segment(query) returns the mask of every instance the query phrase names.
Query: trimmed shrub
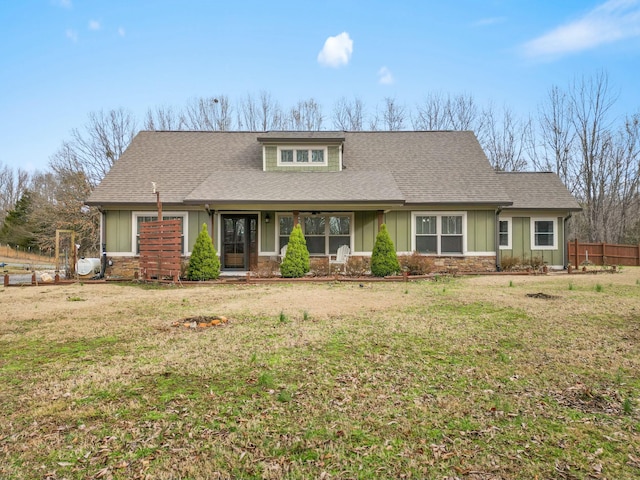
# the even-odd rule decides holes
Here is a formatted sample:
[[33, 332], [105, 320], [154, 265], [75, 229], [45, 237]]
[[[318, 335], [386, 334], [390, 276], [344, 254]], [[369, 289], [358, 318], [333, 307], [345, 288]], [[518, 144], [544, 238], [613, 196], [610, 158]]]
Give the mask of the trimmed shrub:
[[432, 258], [421, 254], [417, 252], [413, 252], [412, 254], [399, 256], [398, 259], [403, 271], [407, 271], [408, 275], [425, 275], [433, 271], [434, 263]]
[[400, 271], [400, 267], [395, 250], [395, 248], [385, 224], [382, 224], [380, 230], [377, 235], [371, 258], [371, 274], [377, 277], [382, 277], [395, 274]]
[[220, 274], [220, 260], [217, 255], [215, 248], [208, 233], [206, 224], [203, 224], [202, 228], [198, 236], [194, 245], [187, 269], [186, 276], [188, 280], [206, 280], [217, 279]]
[[286, 254], [280, 265], [281, 276], [287, 278], [296, 278], [303, 277], [310, 269], [310, 262], [309, 253], [306, 245], [306, 241], [302, 232], [301, 226], [299, 224], [295, 226], [290, 235]]

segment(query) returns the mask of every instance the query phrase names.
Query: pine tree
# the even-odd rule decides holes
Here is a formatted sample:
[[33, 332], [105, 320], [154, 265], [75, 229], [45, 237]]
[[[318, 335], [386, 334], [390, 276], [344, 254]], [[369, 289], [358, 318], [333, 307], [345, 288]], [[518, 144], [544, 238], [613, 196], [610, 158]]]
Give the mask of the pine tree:
[[371, 262], [371, 274], [377, 277], [382, 277], [394, 274], [400, 272], [400, 267], [393, 242], [389, 234], [385, 224], [382, 224], [379, 232], [378, 232], [372, 253]]
[[220, 262], [208, 232], [206, 224], [203, 224], [202, 228], [196, 240], [189, 262], [186, 275], [188, 280], [205, 280], [218, 279], [220, 272]]
[[280, 266], [280, 270], [282, 277], [289, 278], [298, 278], [303, 276], [310, 271], [310, 262], [309, 253], [306, 245], [306, 241], [299, 224], [295, 226], [290, 235], [286, 253], [284, 258]]

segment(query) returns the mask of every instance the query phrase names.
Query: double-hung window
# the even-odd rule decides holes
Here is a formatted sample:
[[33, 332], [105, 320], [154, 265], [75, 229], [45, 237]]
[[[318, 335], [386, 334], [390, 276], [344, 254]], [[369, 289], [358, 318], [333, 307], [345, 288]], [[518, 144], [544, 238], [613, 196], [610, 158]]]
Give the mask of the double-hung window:
[[[300, 215], [300, 221], [301, 227], [304, 235], [308, 250], [311, 255], [335, 255], [339, 247], [343, 245], [351, 246], [352, 218], [350, 215], [338, 214], [333, 214], [317, 215]], [[293, 217], [283, 215], [279, 217], [279, 228], [278, 232], [279, 244], [280, 249], [288, 243], [289, 237], [293, 228]]]
[[545, 250], [557, 249], [557, 220], [554, 218], [531, 218], [531, 248], [534, 250]]
[[419, 253], [444, 255], [455, 254], [463, 254], [465, 249], [464, 235], [466, 218], [464, 214], [458, 213], [422, 213], [418, 212], [413, 214], [413, 229], [414, 233], [413, 242], [413, 249]]
[[315, 146], [313, 147], [278, 147], [278, 166], [308, 166], [327, 165], [327, 148]]

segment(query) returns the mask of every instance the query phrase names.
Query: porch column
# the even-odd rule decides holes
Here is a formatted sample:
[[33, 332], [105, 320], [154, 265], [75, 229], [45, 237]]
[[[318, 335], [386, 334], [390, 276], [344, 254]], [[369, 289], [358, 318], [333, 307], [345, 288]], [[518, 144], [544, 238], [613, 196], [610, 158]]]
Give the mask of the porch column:
[[384, 222], [384, 212], [383, 210], [379, 210], [377, 211], [378, 231], [380, 231], [381, 227]]
[[299, 211], [293, 211], [293, 224], [294, 228], [298, 225], [299, 221]]

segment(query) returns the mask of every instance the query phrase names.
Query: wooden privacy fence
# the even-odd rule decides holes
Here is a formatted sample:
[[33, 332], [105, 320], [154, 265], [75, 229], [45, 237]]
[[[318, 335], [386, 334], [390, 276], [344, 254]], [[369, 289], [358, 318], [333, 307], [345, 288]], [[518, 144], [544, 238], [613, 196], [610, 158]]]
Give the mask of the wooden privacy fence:
[[579, 266], [586, 262], [598, 265], [640, 266], [640, 245], [627, 245], [600, 243], [581, 243], [576, 240], [568, 242], [568, 257], [571, 264], [575, 266]]
[[174, 282], [178, 282], [181, 268], [181, 220], [168, 220], [147, 222], [141, 223], [140, 240], [140, 272], [143, 280], [154, 278], [160, 279], [168, 277], [172, 278]]

